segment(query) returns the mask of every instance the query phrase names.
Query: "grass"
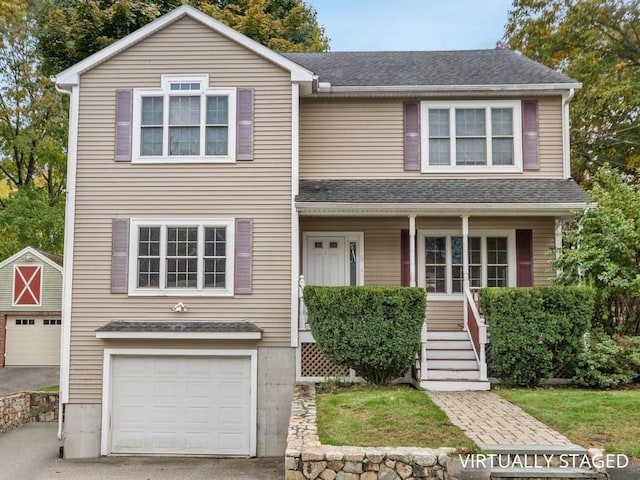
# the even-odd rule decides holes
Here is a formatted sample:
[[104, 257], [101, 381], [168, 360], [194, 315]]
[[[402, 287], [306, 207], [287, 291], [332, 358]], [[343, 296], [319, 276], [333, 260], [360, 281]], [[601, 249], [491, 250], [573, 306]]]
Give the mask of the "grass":
[[50, 386], [37, 389], [38, 392], [58, 392], [59, 390], [59, 386], [57, 385], [53, 385], [55, 386]]
[[567, 436], [572, 442], [585, 447], [595, 447], [604, 448], [607, 452], [624, 454], [640, 459], [640, 389], [608, 391], [599, 391], [568, 388], [540, 388], [538, 389], [496, 389], [495, 392], [520, 407], [539, 420]]
[[478, 448], [460, 429], [451, 423], [445, 413], [436, 406], [424, 393], [408, 387], [395, 386], [391, 387], [378, 387], [363, 385], [345, 387], [334, 387], [323, 393], [318, 393], [316, 399], [318, 431], [322, 443], [331, 445], [378, 446], [412, 446], [436, 448], [441, 447], [453, 447], [461, 451], [474, 451]]

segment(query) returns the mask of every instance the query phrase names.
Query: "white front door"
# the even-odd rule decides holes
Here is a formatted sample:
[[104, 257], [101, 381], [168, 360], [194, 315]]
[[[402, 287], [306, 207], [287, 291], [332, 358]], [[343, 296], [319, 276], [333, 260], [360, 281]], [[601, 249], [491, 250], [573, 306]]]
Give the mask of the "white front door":
[[306, 285], [336, 286], [355, 285], [363, 285], [364, 281], [362, 254], [363, 234], [354, 233], [305, 233], [303, 271]]

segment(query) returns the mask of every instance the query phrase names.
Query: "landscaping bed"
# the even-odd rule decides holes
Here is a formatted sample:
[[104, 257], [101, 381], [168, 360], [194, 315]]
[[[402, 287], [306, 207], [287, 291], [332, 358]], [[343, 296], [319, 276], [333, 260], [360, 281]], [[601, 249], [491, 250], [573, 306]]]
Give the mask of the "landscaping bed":
[[573, 442], [582, 446], [604, 448], [608, 453], [625, 454], [631, 457], [640, 458], [640, 388], [621, 390], [600, 391], [568, 388], [539, 388], [535, 389], [496, 389], [495, 392], [507, 400], [519, 406], [534, 417], [565, 435]]

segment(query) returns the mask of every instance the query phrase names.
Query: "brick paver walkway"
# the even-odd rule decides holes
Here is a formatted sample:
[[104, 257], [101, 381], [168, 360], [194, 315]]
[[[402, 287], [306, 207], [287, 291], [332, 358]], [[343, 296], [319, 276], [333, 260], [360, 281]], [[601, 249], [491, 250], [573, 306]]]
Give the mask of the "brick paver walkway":
[[471, 392], [427, 392], [428, 396], [447, 414], [452, 423], [464, 430], [467, 435], [482, 448], [493, 445], [529, 445], [546, 446], [550, 445], [561, 446], [574, 445], [568, 439], [523, 411], [523, 410], [491, 392]]

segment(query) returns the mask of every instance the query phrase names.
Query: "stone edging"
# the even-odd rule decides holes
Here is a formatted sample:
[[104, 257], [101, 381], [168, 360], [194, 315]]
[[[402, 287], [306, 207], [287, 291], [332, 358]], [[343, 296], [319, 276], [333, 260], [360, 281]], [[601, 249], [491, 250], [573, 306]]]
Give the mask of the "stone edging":
[[59, 396], [58, 392], [21, 392], [12, 394], [0, 396], [0, 434], [13, 429], [25, 423], [34, 422], [51, 422], [57, 420], [58, 416], [58, 406]]
[[321, 444], [317, 433], [315, 395], [315, 384], [298, 382], [295, 386], [285, 456], [285, 480], [401, 480], [446, 479], [446, 467], [449, 455], [456, 451], [452, 448], [433, 449], [414, 447], [391, 448], [387, 447], [336, 447]]

